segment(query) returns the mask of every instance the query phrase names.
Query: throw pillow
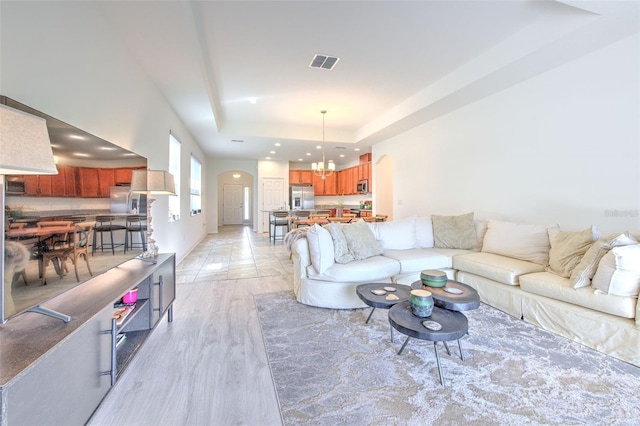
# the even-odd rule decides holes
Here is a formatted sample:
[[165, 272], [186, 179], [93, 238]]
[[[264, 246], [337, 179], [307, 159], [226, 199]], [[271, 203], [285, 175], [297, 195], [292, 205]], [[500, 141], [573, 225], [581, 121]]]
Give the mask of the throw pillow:
[[549, 227], [544, 225], [526, 224], [502, 221], [492, 220], [488, 224], [488, 228], [483, 241], [482, 248], [482, 252], [492, 253], [527, 261], [546, 266], [548, 264], [550, 244], [548, 234]]
[[580, 232], [563, 231], [555, 229], [549, 229], [548, 232], [550, 244], [549, 259], [549, 264], [546, 268], [547, 271], [562, 277], [569, 278], [572, 272], [587, 251], [599, 237], [599, 233], [594, 225]]
[[346, 238], [349, 251], [355, 260], [359, 260], [382, 254], [382, 248], [376, 239], [374, 234], [368, 225], [364, 220], [360, 219], [359, 221], [346, 225], [342, 229]]
[[640, 290], [640, 245], [636, 244], [612, 248], [607, 254], [602, 257], [592, 281], [592, 285], [595, 289], [607, 294], [630, 297], [637, 297]]
[[627, 233], [618, 236], [608, 242], [601, 240], [597, 241], [589, 248], [573, 271], [570, 277], [571, 283], [574, 289], [577, 289], [591, 285], [591, 281], [596, 271], [598, 265], [602, 258], [611, 248], [620, 246], [636, 244], [639, 243]]
[[418, 217], [415, 219], [416, 237], [416, 247], [421, 248], [433, 248], [435, 243], [433, 233], [433, 226], [432, 222], [431, 217]]
[[377, 223], [377, 229], [378, 237], [384, 250], [401, 250], [412, 249], [416, 247], [416, 235], [415, 216], [407, 219], [401, 220]]
[[334, 250], [335, 262], [342, 264], [348, 263], [354, 260], [353, 255], [349, 251], [349, 250], [346, 238], [342, 228], [342, 224], [338, 223], [331, 223], [325, 226], [329, 232], [332, 238], [334, 246]]
[[474, 212], [458, 216], [444, 216], [432, 215], [432, 219], [434, 238], [434, 247], [439, 248], [470, 249], [476, 248], [478, 243], [475, 225], [473, 219]]
[[308, 229], [306, 236], [309, 245], [310, 259], [313, 266], [319, 275], [323, 273], [335, 263], [334, 244], [331, 235], [328, 231], [317, 224], [315, 224]]

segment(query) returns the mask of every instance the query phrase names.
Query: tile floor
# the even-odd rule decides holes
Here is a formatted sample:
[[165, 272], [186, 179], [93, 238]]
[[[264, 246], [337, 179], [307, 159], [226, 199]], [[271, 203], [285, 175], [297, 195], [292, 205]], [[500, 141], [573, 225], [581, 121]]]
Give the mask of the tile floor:
[[216, 234], [210, 234], [186, 257], [177, 265], [176, 278], [179, 284], [218, 280], [266, 277], [293, 274], [293, 265], [282, 241], [271, 242], [267, 233], [254, 233], [250, 226], [222, 226]]

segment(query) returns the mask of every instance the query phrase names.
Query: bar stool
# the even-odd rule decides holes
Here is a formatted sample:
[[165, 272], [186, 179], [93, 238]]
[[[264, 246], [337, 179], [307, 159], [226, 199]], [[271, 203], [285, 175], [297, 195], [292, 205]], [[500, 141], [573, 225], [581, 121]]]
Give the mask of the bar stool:
[[[115, 247], [121, 246], [125, 243], [114, 243], [114, 231], [125, 230], [127, 228], [123, 225], [114, 224], [115, 216], [108, 215], [106, 216], [96, 216], [96, 224], [94, 228], [93, 239], [92, 255], [94, 255], [97, 248], [100, 248], [101, 252], [103, 252], [104, 246], [103, 237], [104, 233], [108, 233], [110, 237], [110, 244], [113, 256], [115, 253]], [[97, 247], [97, 235], [100, 234], [100, 245]]]
[[[135, 248], [139, 248], [146, 251], [146, 242], [145, 233], [147, 229], [146, 220], [146, 216], [134, 215], [126, 216], [126, 220], [125, 224], [126, 228], [125, 243], [125, 247], [124, 251], [131, 250]], [[140, 238], [140, 242], [134, 244], [134, 236], [137, 232]], [[133, 246], [137, 244], [137, 246]]]
[[271, 235], [275, 244], [276, 239], [277, 235], [277, 228], [286, 228], [286, 232], [282, 232], [282, 238], [284, 241], [284, 236], [289, 230], [289, 226], [288, 211], [272, 211], [272, 217], [270, 221], [270, 232], [273, 226], [273, 232]]

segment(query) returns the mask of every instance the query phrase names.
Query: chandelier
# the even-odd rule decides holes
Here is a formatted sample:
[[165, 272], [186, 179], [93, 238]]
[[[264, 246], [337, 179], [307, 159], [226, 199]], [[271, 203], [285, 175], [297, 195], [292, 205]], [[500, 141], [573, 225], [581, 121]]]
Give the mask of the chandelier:
[[312, 163], [312, 169], [315, 175], [320, 177], [324, 180], [327, 176], [331, 176], [335, 170], [335, 163], [331, 162], [326, 163], [325, 160], [324, 144], [325, 140], [325, 120], [324, 118], [327, 111], [322, 109], [321, 113], [323, 118], [322, 131], [322, 161], [317, 163], [316, 162]]

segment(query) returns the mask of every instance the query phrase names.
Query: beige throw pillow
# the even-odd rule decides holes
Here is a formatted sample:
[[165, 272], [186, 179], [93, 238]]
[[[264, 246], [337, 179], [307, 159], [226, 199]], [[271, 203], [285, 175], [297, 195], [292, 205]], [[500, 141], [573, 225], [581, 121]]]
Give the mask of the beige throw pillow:
[[616, 237], [609, 241], [605, 241], [601, 240], [597, 241], [589, 248], [571, 274], [570, 279], [574, 289], [586, 287], [591, 285], [591, 281], [596, 271], [598, 265], [602, 258], [611, 248], [621, 246], [636, 244], [639, 242], [632, 237], [627, 232]]
[[478, 241], [475, 224], [473, 218], [474, 212], [458, 216], [444, 216], [432, 215], [432, 220], [434, 239], [434, 244], [435, 248], [473, 249], [478, 246]]
[[599, 233], [594, 225], [580, 232], [563, 231], [554, 229], [548, 230], [550, 244], [549, 259], [549, 265], [546, 270], [562, 277], [569, 278], [572, 272], [587, 251], [599, 237]]

